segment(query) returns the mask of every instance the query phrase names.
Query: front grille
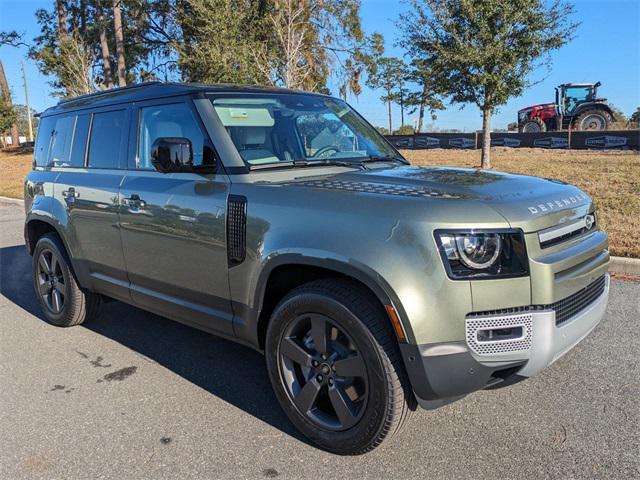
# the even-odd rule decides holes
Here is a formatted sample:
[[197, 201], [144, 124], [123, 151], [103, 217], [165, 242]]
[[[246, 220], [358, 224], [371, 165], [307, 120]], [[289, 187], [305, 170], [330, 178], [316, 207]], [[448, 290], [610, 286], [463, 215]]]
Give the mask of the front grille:
[[[596, 227], [597, 220], [596, 222], [595, 216], [587, 215], [593, 219], [591, 224], [588, 227], [585, 225], [580, 228], [567, 232], [568, 233], [558, 235], [545, 241], [540, 238], [540, 248], [545, 249], [554, 246], [580, 236], [590, 231], [594, 231]], [[547, 230], [552, 230], [557, 229], [563, 227], [561, 226], [555, 227]]]
[[525, 312], [549, 310], [555, 311], [556, 317], [556, 326], [560, 325], [572, 318], [590, 305], [605, 292], [606, 280], [606, 275], [603, 275], [586, 287], [566, 298], [551, 304], [541, 305], [534, 305], [508, 308], [497, 310], [470, 313], [467, 318], [486, 316], [493, 316], [515, 314], [521, 314]]

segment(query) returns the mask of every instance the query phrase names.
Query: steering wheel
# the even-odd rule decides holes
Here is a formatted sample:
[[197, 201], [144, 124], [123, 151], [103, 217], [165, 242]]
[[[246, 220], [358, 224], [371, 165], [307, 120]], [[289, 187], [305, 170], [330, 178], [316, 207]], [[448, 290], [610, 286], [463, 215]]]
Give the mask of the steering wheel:
[[315, 152], [312, 156], [312, 158], [318, 158], [325, 153], [332, 151], [336, 153], [340, 151], [341, 150], [337, 147], [332, 145], [329, 145], [322, 147]]

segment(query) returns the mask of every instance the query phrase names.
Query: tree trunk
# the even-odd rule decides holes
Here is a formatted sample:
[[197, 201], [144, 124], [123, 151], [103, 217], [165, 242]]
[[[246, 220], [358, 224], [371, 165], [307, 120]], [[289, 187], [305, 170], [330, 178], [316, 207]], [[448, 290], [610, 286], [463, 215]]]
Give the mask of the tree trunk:
[[483, 114], [483, 135], [481, 159], [481, 168], [486, 169], [491, 169], [490, 152], [490, 147], [491, 143], [490, 139], [491, 125], [491, 120], [492, 112], [493, 108], [485, 105], [482, 110]]
[[[5, 74], [3, 66], [0, 60], [0, 92], [2, 95], [2, 99], [11, 107], [13, 106], [11, 97], [11, 93], [9, 87]], [[9, 132], [12, 139], [12, 146], [14, 147], [19, 146], [19, 134], [16, 122], [11, 125]], [[4, 142], [4, 132], [0, 132], [0, 136], [3, 136], [3, 144]]]
[[420, 133], [422, 130], [426, 104], [427, 100], [427, 92], [426, 85], [423, 85], [423, 89], [421, 97], [420, 96], [419, 114], [417, 130], [417, 133]]
[[106, 27], [104, 11], [98, 1], [96, 8], [97, 8], [97, 14], [99, 30], [99, 34], [103, 67], [104, 85], [107, 89], [113, 88], [113, 77], [110, 59], [110, 55], [106, 32]]
[[392, 123], [392, 117], [391, 100], [389, 100], [388, 103], [388, 111], [389, 129], [389, 134], [393, 134]]
[[63, 38], [63, 37], [67, 36], [68, 32], [66, 24], [65, 0], [56, 0], [56, 11], [58, 23], [58, 30], [59, 38]]
[[121, 13], [121, 0], [113, 0], [114, 22], [116, 45], [116, 51], [118, 59], [117, 69], [118, 75], [118, 83], [120, 87], [126, 86], [126, 70], [124, 46], [124, 38]]

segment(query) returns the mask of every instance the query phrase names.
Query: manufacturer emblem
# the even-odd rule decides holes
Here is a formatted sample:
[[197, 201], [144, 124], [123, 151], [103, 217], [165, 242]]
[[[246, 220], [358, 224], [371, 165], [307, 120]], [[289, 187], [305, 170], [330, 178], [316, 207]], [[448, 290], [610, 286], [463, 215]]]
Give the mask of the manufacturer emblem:
[[586, 215], [585, 218], [585, 226], [587, 230], [591, 229], [594, 223], [595, 223], [595, 219], [593, 215]]

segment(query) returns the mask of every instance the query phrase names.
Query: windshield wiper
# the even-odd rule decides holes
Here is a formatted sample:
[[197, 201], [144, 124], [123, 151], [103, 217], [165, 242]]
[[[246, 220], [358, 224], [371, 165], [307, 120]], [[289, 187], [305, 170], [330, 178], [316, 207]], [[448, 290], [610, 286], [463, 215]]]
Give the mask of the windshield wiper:
[[404, 164], [410, 164], [406, 160], [400, 157], [388, 156], [381, 156], [371, 155], [361, 160], [360, 159], [361, 163], [388, 162], [398, 162]]
[[323, 166], [341, 166], [353, 168], [362, 168], [363, 166], [360, 161], [347, 161], [327, 159], [311, 160], [297, 159], [293, 161], [293, 167], [300, 167]]

